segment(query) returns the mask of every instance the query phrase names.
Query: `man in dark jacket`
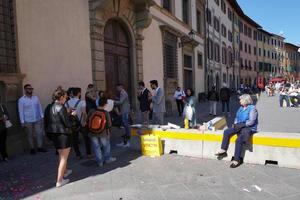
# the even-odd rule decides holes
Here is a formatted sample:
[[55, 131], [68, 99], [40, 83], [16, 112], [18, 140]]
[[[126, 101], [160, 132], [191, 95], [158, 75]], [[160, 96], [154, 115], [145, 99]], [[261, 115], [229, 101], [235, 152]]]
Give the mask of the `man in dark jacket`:
[[147, 125], [149, 125], [149, 120], [150, 102], [151, 94], [149, 90], [145, 87], [145, 85], [143, 81], [140, 81], [139, 84], [139, 91], [137, 96], [140, 103], [140, 109], [142, 113], [142, 122]]
[[214, 85], [211, 90], [210, 92], [209, 90], [208, 97], [210, 110], [209, 114], [212, 115], [216, 116], [217, 112], [217, 104], [219, 100], [219, 96], [217, 91], [216, 93], [216, 89]]
[[224, 115], [225, 111], [225, 104], [226, 106], [227, 114], [231, 113], [230, 112], [229, 108], [230, 98], [231, 93], [229, 88], [227, 86], [225, 82], [223, 85], [223, 86], [220, 91], [220, 99], [222, 103], [222, 112]]

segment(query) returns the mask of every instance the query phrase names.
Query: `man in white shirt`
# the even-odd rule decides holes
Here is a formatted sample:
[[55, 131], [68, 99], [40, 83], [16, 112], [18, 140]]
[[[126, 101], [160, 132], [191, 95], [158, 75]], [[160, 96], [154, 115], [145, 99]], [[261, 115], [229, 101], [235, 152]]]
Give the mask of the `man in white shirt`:
[[180, 117], [182, 115], [183, 111], [184, 104], [183, 99], [185, 96], [185, 94], [183, 90], [179, 87], [178, 86], [174, 93], [174, 97], [176, 101], [178, 112]]
[[82, 133], [84, 139], [86, 150], [87, 157], [91, 157], [91, 148], [90, 139], [88, 136], [88, 131], [86, 125], [86, 120], [87, 116], [86, 109], [86, 102], [83, 100], [81, 100], [81, 88], [73, 88], [73, 96], [70, 100], [66, 102], [66, 107], [76, 113], [76, 116], [80, 123], [81, 127], [77, 130], [73, 130], [72, 137], [72, 144], [76, 155], [78, 159], [81, 159], [82, 157], [79, 146], [79, 132]]
[[34, 146], [33, 137], [36, 137], [37, 143], [37, 150], [40, 152], [46, 152], [48, 151], [43, 148], [42, 149], [43, 137], [43, 110], [40, 102], [38, 97], [33, 95], [33, 87], [29, 84], [25, 84], [24, 89], [25, 95], [18, 100], [18, 104], [19, 116], [22, 128], [23, 127], [24, 127], [26, 132], [27, 132], [27, 136], [30, 148], [31, 148], [30, 153], [35, 155], [36, 151]]

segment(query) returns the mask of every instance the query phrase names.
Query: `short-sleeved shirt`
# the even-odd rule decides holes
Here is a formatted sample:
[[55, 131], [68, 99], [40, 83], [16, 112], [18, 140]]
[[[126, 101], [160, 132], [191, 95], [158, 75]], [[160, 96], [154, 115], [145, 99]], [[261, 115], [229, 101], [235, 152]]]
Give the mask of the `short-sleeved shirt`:
[[[67, 109], [68, 108], [70, 108], [68, 107], [72, 108], [76, 109], [76, 115], [77, 115], [78, 119], [81, 119], [82, 115], [83, 108], [84, 109], [86, 108], [86, 104], [84, 100], [81, 100], [77, 98], [72, 98], [65, 104]], [[77, 104], [76, 108], [75, 107], [75, 106], [78, 101], [79, 101], [78, 106]]]

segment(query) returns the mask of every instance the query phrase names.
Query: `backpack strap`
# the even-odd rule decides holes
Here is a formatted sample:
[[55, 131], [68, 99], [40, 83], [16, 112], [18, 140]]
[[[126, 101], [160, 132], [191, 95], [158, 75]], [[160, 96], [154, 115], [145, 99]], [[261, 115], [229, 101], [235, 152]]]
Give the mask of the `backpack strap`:
[[74, 109], [76, 109], [79, 104], [81, 100], [79, 98], [78, 100], [74, 106]]

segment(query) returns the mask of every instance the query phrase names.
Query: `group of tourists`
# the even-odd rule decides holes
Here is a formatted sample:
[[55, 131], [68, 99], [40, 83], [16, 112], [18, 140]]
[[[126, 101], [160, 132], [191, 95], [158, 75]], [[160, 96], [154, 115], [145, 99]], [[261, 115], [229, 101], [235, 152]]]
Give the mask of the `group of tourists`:
[[283, 82], [269, 83], [269, 84], [265, 86], [265, 89], [267, 96], [275, 96], [277, 93], [279, 97], [279, 103], [280, 107], [283, 107], [283, 104], [285, 101], [286, 107], [299, 107], [300, 103], [300, 82], [298, 81], [297, 81], [293, 83], [287, 82]]
[[[92, 158], [92, 150], [99, 167], [117, 160], [111, 156], [110, 147], [111, 126], [119, 121], [118, 125], [124, 128], [123, 142], [116, 146], [123, 147], [129, 147], [130, 143], [130, 100], [127, 92], [122, 84], [118, 84], [115, 89], [119, 93], [115, 99], [111, 96], [112, 91], [100, 91], [97, 93], [93, 85], [89, 83], [83, 101], [80, 87], [71, 87], [67, 91], [60, 87], [55, 90], [52, 95], [52, 100], [44, 110], [43, 110], [38, 97], [32, 94], [34, 89], [29, 83], [24, 86], [24, 95], [18, 101], [19, 116], [21, 125], [26, 131], [31, 154], [33, 155], [37, 152], [48, 152], [43, 146], [43, 136], [45, 132], [50, 141], [51, 140], [59, 157], [59, 163], [56, 183], [56, 187], [61, 187], [69, 182], [68, 176], [72, 175], [72, 170], [67, 168], [68, 158], [72, 147], [78, 160], [83, 158], [79, 145], [79, 135], [81, 134], [83, 139], [87, 158]], [[227, 156], [227, 151], [230, 137], [234, 134], [239, 134], [238, 139], [236, 142], [236, 149], [235, 158], [231, 165], [233, 168], [238, 166], [242, 163], [241, 152], [241, 146], [256, 132], [257, 126], [257, 111], [250, 96], [246, 94], [240, 97], [240, 102], [241, 106], [236, 115], [236, 120], [233, 127], [225, 130], [221, 150], [215, 154], [219, 159]], [[152, 117], [152, 124], [164, 125], [164, 115], [166, 111], [164, 90], [159, 86], [157, 80], [151, 80], [150, 85], [151, 89], [147, 89], [142, 81], [138, 83], [138, 92], [137, 96], [139, 101], [141, 116], [139, 120], [145, 125], [149, 125], [149, 118]], [[188, 127], [193, 128], [197, 126], [196, 117], [196, 98], [193, 91], [190, 87], [184, 91], [179, 86], [173, 95], [176, 100], [179, 115], [186, 115], [186, 111], [192, 113], [188, 119]], [[213, 86], [207, 97], [209, 101], [211, 115], [216, 115], [216, 103], [221, 99], [222, 105], [222, 111], [229, 113], [229, 105], [231, 92], [224, 83], [219, 93]], [[7, 128], [11, 126], [8, 112], [5, 106], [1, 104], [0, 115], [0, 149], [3, 160], [7, 162], [6, 143], [5, 145]]]

